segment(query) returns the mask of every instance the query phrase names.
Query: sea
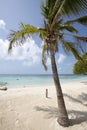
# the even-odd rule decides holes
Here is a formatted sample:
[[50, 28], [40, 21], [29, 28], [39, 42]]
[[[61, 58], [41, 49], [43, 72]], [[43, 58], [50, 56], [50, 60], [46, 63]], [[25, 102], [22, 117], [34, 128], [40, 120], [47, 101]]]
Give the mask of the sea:
[[[20, 74], [22, 75], [18, 74], [14, 74], [16, 75], [10, 74], [11, 75], [7, 74], [1, 74], [0, 77], [0, 86], [4, 86], [4, 85], [8, 87], [9, 88], [24, 87], [36, 87], [41, 86], [39, 87], [46, 86], [53, 86], [54, 84], [53, 78], [52, 75], [45, 75], [41, 74], [37, 75], [30, 75]], [[60, 76], [59, 74], [60, 82], [61, 83], [73, 82], [77, 81], [82, 82], [87, 81], [87, 75], [81, 75], [65, 74], [61, 74]]]

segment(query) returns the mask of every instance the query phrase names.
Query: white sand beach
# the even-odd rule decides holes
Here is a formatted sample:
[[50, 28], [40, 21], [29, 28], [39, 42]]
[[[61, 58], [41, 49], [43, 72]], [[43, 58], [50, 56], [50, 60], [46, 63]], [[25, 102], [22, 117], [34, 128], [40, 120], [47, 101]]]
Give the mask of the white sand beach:
[[[71, 126], [65, 128], [58, 125], [57, 120], [57, 105], [55, 88], [54, 86], [42, 87], [17, 88], [13, 89], [9, 89], [6, 91], [0, 91], [0, 130], [78, 130], [87, 130], [87, 83], [82, 81], [83, 82], [76, 82], [66, 83], [62, 84], [62, 88], [66, 105], [69, 116], [71, 122]], [[49, 96], [47, 99], [45, 96], [45, 92], [46, 88], [47, 88], [49, 92]]]

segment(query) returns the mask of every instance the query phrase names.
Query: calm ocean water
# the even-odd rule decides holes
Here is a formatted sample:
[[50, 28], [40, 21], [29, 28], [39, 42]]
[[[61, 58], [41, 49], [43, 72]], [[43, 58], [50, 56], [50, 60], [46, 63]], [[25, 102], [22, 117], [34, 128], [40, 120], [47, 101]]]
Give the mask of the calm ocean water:
[[[37, 86], [45, 86], [47, 85], [52, 86], [54, 82], [53, 81], [52, 75], [0, 75], [0, 84], [3, 83], [7, 82], [5, 83], [7, 83], [7, 87], [27, 87], [32, 86], [30, 87]], [[81, 81], [79, 82], [83, 81], [87, 81], [87, 75], [59, 75], [60, 79], [61, 84], [62, 83], [68, 82]]]

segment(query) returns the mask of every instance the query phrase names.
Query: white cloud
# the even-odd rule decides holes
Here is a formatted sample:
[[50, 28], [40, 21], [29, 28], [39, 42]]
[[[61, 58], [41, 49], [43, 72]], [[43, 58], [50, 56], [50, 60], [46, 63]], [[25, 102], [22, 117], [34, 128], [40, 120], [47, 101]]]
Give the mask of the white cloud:
[[8, 46], [9, 44], [8, 40], [4, 40], [0, 39], [0, 59], [6, 59], [6, 58], [8, 55]]
[[[4, 40], [0, 39], [0, 59], [7, 60], [19, 60], [23, 62], [23, 65], [31, 66], [32, 65], [40, 64], [42, 60], [41, 61], [42, 55], [42, 48], [38, 46], [32, 38], [29, 39], [28, 38], [22, 46], [20, 46], [14, 47], [11, 54], [8, 54], [8, 50], [9, 42], [8, 40]], [[64, 54], [59, 54], [59, 57], [57, 63], [61, 64], [65, 59], [67, 57], [63, 55]], [[50, 65], [51, 64], [50, 57], [48, 57], [47, 60], [47, 65]]]
[[59, 54], [58, 62], [59, 64], [63, 63], [64, 59], [65, 61], [66, 56], [62, 55], [64, 54]]
[[27, 39], [23, 45], [22, 46], [14, 47], [11, 54], [8, 54], [8, 50], [9, 42], [8, 40], [3, 41], [5, 40], [0, 39], [0, 59], [9, 60], [19, 60], [23, 61], [24, 66], [25, 65], [29, 65], [36, 64], [40, 63], [41, 59], [41, 49], [35, 42], [32, 38], [31, 39]]
[[5, 29], [6, 23], [5, 24], [4, 20], [0, 20], [0, 29]]

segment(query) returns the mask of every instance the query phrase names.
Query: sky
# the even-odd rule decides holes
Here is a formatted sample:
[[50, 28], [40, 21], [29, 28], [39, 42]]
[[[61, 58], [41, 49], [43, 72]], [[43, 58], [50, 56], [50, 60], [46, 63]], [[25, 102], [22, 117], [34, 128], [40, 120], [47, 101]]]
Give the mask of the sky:
[[[50, 74], [52, 73], [51, 68], [50, 62], [50, 58], [48, 57], [47, 61], [48, 71], [45, 71], [42, 65], [42, 61], [41, 59], [42, 53], [42, 49], [43, 41], [40, 40], [38, 36], [34, 36], [29, 39], [26, 39], [25, 43], [21, 46], [14, 48], [11, 54], [8, 54], [8, 50], [9, 42], [8, 37], [10, 33], [11, 30], [18, 30], [19, 28], [20, 23], [30, 24], [31, 25], [39, 27], [43, 27], [43, 18], [41, 14], [41, 4], [43, 0], [0, 0], [0, 74]], [[60, 50], [56, 56], [56, 61], [58, 69], [59, 74], [72, 74], [73, 72], [73, 66], [76, 61], [74, 57], [71, 55], [69, 56], [65, 54], [61, 48], [60, 49]], [[86, 31], [85, 28], [81, 27], [80, 26], [80, 30], [81, 34], [86, 35]], [[77, 28], [79, 28], [78, 26], [77, 24]], [[85, 31], [82, 31], [83, 30]]]

